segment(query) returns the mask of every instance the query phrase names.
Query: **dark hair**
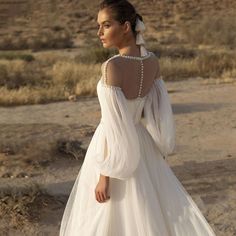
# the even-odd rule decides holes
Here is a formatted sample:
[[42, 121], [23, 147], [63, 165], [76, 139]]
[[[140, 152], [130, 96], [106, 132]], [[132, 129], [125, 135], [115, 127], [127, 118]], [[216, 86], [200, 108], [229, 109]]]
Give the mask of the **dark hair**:
[[111, 10], [113, 14], [113, 18], [121, 24], [123, 24], [126, 22], [124, 21], [129, 21], [131, 24], [132, 31], [136, 37], [137, 32], [135, 30], [136, 21], [137, 17], [142, 21], [143, 21], [143, 19], [141, 15], [137, 13], [134, 7], [129, 1], [125, 0], [103, 0], [99, 5], [99, 10], [101, 10], [105, 8], [107, 8]]

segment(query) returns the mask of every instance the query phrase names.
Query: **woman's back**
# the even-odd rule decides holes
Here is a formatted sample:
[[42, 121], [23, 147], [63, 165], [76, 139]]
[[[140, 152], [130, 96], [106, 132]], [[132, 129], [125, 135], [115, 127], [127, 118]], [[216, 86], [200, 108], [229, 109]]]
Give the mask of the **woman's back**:
[[151, 88], [155, 79], [159, 78], [159, 68], [158, 61], [156, 57], [152, 52], [148, 52], [148, 55], [142, 57], [138, 57], [122, 55], [118, 54], [110, 58], [105, 62], [103, 66], [103, 70], [104, 80], [105, 84], [114, 86], [121, 87], [122, 90], [125, 96], [128, 100], [133, 100], [139, 97], [144, 97], [147, 95]]

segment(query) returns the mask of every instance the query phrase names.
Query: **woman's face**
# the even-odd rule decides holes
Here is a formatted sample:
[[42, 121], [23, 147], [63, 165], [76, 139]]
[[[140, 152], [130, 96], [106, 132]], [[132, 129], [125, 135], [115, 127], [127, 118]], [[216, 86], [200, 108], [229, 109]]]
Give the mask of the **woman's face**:
[[100, 39], [102, 43], [105, 48], [115, 47], [119, 47], [119, 46], [122, 42], [124, 39], [124, 34], [125, 30], [124, 25], [122, 25], [117, 21], [113, 19], [110, 10], [105, 8], [105, 9], [99, 11], [97, 19], [98, 27], [99, 28], [97, 34]]

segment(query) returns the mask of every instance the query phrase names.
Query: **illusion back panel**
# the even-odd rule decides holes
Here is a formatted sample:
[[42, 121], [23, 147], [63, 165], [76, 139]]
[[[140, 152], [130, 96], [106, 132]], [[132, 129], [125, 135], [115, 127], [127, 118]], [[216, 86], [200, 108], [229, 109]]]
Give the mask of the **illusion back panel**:
[[[122, 85], [122, 89], [127, 99], [133, 99], [137, 97], [138, 97], [139, 91], [140, 91], [140, 97], [144, 97], [149, 91], [152, 86], [153, 83], [159, 69], [157, 66], [157, 61], [155, 57], [151, 56], [150, 57], [142, 60], [138, 60], [127, 58], [121, 58], [121, 61], [124, 74], [123, 79]], [[143, 79], [141, 82], [141, 78], [143, 74]], [[140, 86], [141, 86], [141, 90], [140, 90]]]

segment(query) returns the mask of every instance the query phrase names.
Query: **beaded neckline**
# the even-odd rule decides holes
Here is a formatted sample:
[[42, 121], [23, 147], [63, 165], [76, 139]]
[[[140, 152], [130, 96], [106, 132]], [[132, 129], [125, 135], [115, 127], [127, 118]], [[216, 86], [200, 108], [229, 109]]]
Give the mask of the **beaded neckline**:
[[141, 60], [145, 59], [149, 57], [150, 57], [151, 53], [149, 51], [148, 54], [144, 56], [140, 57], [136, 56], [125, 55], [119, 54], [116, 55], [118, 56], [130, 59]]

